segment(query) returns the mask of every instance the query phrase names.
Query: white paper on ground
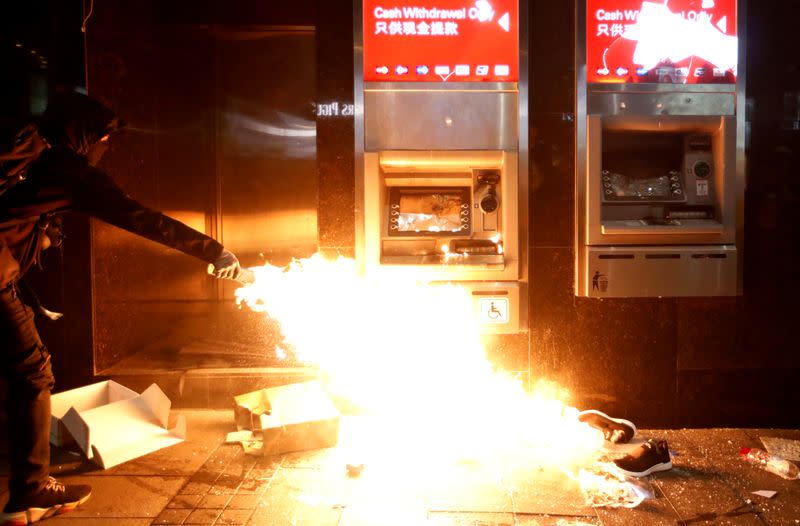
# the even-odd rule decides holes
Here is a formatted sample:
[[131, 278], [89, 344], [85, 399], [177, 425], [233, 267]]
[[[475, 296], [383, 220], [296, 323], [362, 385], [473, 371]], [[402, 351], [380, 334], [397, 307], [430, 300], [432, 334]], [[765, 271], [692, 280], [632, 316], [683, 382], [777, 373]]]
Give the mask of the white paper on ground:
[[777, 493], [777, 491], [767, 490], [760, 490], [752, 492], [753, 494], [767, 498], [773, 498]]
[[585, 499], [586, 505], [591, 507], [634, 508], [638, 506], [646, 499], [654, 497], [649, 489], [640, 481], [621, 475], [612, 463], [597, 462], [585, 469], [581, 469], [578, 476], [578, 481]]
[[135, 398], [119, 401], [84, 411], [79, 411], [72, 407], [64, 416], [63, 422], [87, 457], [104, 468], [109, 468], [159, 449], [184, 441], [186, 434], [185, 417], [179, 415], [173, 428], [167, 430], [167, 424], [171, 402], [155, 383]]

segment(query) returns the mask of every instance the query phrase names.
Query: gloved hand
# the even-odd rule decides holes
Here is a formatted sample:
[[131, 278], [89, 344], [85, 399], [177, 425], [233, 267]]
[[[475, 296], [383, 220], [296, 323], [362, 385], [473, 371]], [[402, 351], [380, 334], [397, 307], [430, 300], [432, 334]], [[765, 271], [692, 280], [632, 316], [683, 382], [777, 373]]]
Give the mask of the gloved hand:
[[225, 279], [237, 280], [242, 272], [242, 269], [238, 260], [234, 254], [226, 249], [223, 249], [223, 251], [213, 264], [213, 269], [212, 273], [216, 278]]

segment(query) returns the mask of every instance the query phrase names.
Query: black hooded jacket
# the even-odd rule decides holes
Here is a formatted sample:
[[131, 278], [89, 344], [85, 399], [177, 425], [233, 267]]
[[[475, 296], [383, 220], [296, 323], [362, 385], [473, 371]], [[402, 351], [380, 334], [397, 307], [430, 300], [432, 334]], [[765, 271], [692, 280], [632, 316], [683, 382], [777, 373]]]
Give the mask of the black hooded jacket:
[[114, 113], [96, 100], [78, 93], [69, 93], [60, 96], [52, 101], [38, 125], [39, 131], [49, 146], [31, 166], [26, 178], [0, 196], [0, 289], [19, 278], [38, 260], [43, 230], [48, 218], [58, 212], [73, 210], [87, 214], [108, 223], [211, 263], [219, 257], [224, 247], [218, 242], [178, 221], [146, 207], [124, 193], [106, 173], [94, 167], [106, 145], [107, 136], [125, 125]]

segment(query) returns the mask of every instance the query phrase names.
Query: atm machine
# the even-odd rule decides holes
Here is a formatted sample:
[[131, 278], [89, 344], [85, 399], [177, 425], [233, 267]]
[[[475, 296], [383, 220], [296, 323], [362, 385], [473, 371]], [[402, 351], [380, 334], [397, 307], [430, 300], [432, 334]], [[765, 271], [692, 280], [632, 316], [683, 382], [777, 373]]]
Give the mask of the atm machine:
[[731, 296], [741, 294], [744, 193], [744, 88], [745, 84], [744, 5], [736, 0], [578, 0], [576, 12], [576, 258], [575, 295], [590, 297]]
[[528, 140], [525, 6], [514, 0], [438, 0], [434, 3], [411, 0], [357, 0], [355, 4], [356, 258], [366, 275], [410, 276], [429, 283], [455, 283], [471, 290], [476, 317], [484, 333], [513, 334], [527, 330], [527, 190]]

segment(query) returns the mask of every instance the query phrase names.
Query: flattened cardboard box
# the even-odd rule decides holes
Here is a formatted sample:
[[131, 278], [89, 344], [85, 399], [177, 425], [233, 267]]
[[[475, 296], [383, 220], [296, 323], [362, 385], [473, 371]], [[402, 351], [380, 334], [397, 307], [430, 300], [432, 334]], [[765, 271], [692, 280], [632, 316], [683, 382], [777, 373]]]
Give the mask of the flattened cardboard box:
[[[168, 429], [168, 424], [171, 402], [155, 383], [142, 393], [138, 394], [114, 382], [102, 382], [55, 395], [51, 418], [60, 425], [54, 439], [65, 442], [64, 429], [68, 432], [86, 456], [103, 468], [109, 468], [165, 447], [182, 442], [186, 434], [185, 418], [181, 415], [177, 417], [174, 427]], [[51, 432], [51, 442], [55, 436]]]
[[51, 418], [50, 443], [56, 446], [64, 446], [75, 442], [72, 436], [63, 424], [62, 419], [71, 408], [75, 408], [79, 412], [83, 412], [119, 401], [131, 399], [140, 395], [136, 392], [114, 381], [104, 381], [56, 394], [51, 396]]
[[259, 390], [234, 397], [234, 416], [238, 429], [249, 429], [256, 432], [261, 432], [263, 441], [262, 454], [267, 455], [321, 448], [332, 447], [338, 442], [338, 436], [340, 413], [317, 380]]

